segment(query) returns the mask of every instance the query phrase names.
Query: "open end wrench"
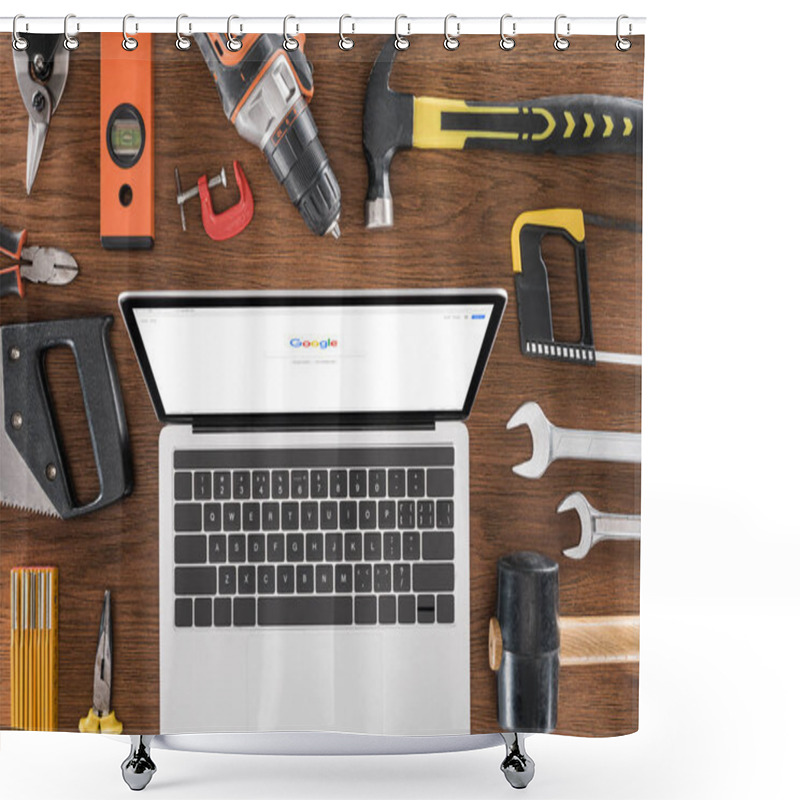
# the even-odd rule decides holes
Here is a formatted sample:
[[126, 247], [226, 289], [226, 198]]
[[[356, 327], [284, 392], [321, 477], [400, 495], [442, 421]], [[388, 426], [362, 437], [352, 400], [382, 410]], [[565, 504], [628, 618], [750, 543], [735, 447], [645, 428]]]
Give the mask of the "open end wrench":
[[561, 513], [574, 509], [578, 514], [581, 526], [581, 537], [577, 546], [563, 550], [563, 555], [575, 559], [583, 559], [596, 543], [606, 540], [621, 540], [636, 541], [641, 539], [641, 518], [637, 515], [629, 515], [600, 512], [591, 505], [581, 492], [573, 492], [563, 499], [556, 512]]
[[541, 477], [553, 461], [560, 459], [577, 459], [637, 463], [641, 463], [641, 435], [637, 433], [617, 432], [603, 432], [560, 428], [551, 424], [538, 404], [534, 402], [528, 402], [519, 407], [505, 427], [510, 430], [524, 424], [529, 427], [533, 442], [533, 454], [529, 460], [513, 467], [513, 472], [521, 476], [533, 479]]

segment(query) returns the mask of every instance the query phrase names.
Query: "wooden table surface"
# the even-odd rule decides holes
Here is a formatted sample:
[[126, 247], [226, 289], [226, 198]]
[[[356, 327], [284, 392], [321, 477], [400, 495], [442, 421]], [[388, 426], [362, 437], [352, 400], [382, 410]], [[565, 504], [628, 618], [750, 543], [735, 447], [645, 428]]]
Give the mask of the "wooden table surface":
[[[134, 462], [135, 484], [132, 496], [98, 513], [65, 522], [7, 507], [0, 508], [0, 630], [9, 631], [9, 568], [44, 563], [59, 567], [60, 606], [59, 729], [72, 731], [90, 706], [95, 645], [104, 588], [113, 595], [113, 706], [129, 733], [159, 731], [157, 454], [159, 427], [116, 304], [123, 290], [501, 287], [510, 299], [469, 423], [471, 468], [471, 631], [472, 731], [497, 731], [495, 679], [487, 664], [487, 629], [494, 610], [496, 560], [505, 553], [533, 549], [559, 560], [561, 615], [637, 615], [639, 610], [639, 544], [605, 543], [577, 562], [561, 557], [561, 549], [578, 542], [578, 516], [554, 512], [564, 495], [579, 489], [601, 510], [639, 513], [639, 465], [556, 461], [539, 481], [513, 476], [510, 467], [531, 455], [531, 440], [524, 428], [506, 432], [505, 423], [522, 402], [536, 399], [554, 425], [625, 431], [640, 431], [640, 368], [606, 365], [591, 367], [529, 360], [520, 355], [510, 247], [511, 223], [524, 210], [567, 206], [629, 222], [641, 223], [641, 161], [630, 156], [536, 157], [485, 151], [403, 151], [394, 158], [391, 174], [396, 226], [391, 230], [367, 231], [362, 223], [367, 177], [361, 142], [361, 109], [366, 80], [383, 38], [359, 36], [354, 50], [342, 54], [332, 36], [309, 36], [306, 49], [315, 67], [314, 116], [342, 189], [341, 240], [313, 237], [273, 177], [261, 153], [243, 141], [225, 118], [213, 83], [197, 47], [178, 53], [170, 35], [158, 35], [154, 44], [156, 245], [151, 252], [109, 252], [99, 245], [99, 36], [86, 34], [71, 57], [65, 93], [51, 124], [32, 195], [25, 196], [27, 118], [15, 81], [9, 35], [0, 36], [0, 218], [7, 227], [28, 230], [29, 244], [63, 246], [80, 264], [80, 276], [65, 288], [28, 284], [26, 299], [5, 298], [0, 309], [0, 324], [101, 314], [115, 315], [111, 338], [123, 391]], [[555, 52], [550, 36], [519, 37], [514, 51], [500, 52], [495, 36], [465, 37], [460, 49], [446, 53], [438, 36], [418, 36], [396, 62], [391, 87], [419, 95], [510, 101], [578, 91], [642, 98], [643, 40], [625, 55], [616, 51], [611, 37], [576, 37], [567, 52]], [[641, 353], [641, 236], [624, 230], [587, 226], [587, 246], [595, 340], [600, 350]], [[637, 729], [639, 664], [561, 668], [558, 732], [583, 735], [622, 734]], [[230, 164], [240, 159], [252, 188], [256, 209], [252, 224], [237, 238], [217, 244], [204, 235], [197, 200], [187, 206], [188, 232], [181, 231], [172, 169], [178, 164], [185, 186]], [[63, 353], [53, 352], [47, 362], [59, 422], [78, 492], [86, 498], [97, 485], [74, 365]], [[575, 340], [579, 332], [574, 267], [566, 242], [545, 241], [556, 337]], [[0, 727], [9, 727], [9, 636], [0, 635]], [[236, 187], [212, 190], [217, 209], [236, 200]]]

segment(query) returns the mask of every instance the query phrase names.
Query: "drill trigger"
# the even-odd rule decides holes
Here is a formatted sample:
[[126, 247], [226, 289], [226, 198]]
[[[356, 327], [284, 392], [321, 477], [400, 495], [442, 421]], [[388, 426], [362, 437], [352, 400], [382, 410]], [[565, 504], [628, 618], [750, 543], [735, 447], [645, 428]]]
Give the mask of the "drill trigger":
[[234, 161], [234, 173], [240, 196], [239, 201], [228, 209], [218, 214], [214, 212], [207, 176], [203, 175], [198, 181], [199, 196], [201, 201], [202, 219], [205, 230], [209, 237], [216, 241], [226, 240], [242, 232], [252, 219], [254, 211], [254, 203], [251, 190], [239, 161]]

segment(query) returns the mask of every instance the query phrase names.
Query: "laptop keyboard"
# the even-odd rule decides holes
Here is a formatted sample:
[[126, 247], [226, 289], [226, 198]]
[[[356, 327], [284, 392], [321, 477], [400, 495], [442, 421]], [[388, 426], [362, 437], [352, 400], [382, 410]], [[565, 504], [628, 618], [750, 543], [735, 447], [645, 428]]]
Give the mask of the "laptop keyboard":
[[176, 627], [255, 627], [321, 625], [387, 625], [448, 624], [454, 622], [454, 452], [451, 446], [298, 450], [248, 450], [176, 451], [174, 455], [174, 620]]

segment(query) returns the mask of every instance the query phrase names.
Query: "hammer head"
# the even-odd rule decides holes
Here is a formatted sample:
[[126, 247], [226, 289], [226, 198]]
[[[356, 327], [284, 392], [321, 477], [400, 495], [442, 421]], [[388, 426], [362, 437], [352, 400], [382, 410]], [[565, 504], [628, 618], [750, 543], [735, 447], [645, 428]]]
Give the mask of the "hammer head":
[[389, 88], [389, 78], [397, 51], [393, 37], [386, 42], [373, 66], [367, 86], [363, 115], [363, 145], [368, 168], [369, 180], [365, 211], [366, 228], [392, 227], [393, 221], [393, 209], [389, 181], [389, 172], [392, 159], [398, 148], [411, 148], [413, 139], [414, 95], [395, 92]]

